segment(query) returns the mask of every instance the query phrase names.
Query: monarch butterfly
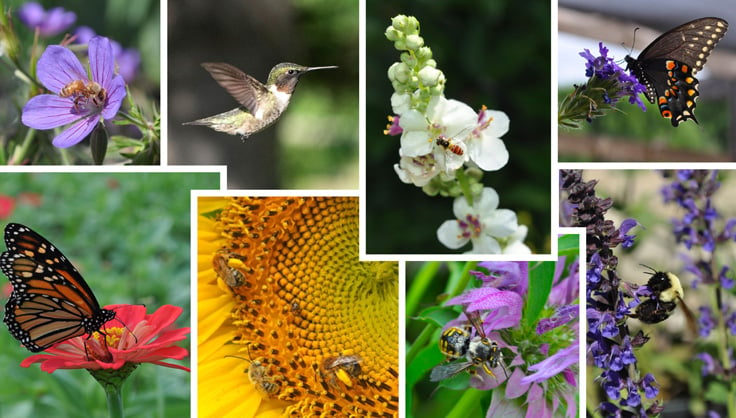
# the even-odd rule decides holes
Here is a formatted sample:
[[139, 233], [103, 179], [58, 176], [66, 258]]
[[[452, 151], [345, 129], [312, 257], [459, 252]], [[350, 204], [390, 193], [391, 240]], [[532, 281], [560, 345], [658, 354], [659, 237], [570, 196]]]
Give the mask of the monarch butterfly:
[[78, 336], [99, 331], [102, 326], [117, 315], [113, 310], [102, 309], [93, 293], [78, 271], [64, 255], [50, 242], [26, 226], [10, 222], [5, 228], [4, 238], [8, 250], [0, 255], [0, 268], [13, 285], [13, 291], [5, 307], [4, 321], [13, 337], [20, 341], [31, 352], [43, 351], [55, 344]]

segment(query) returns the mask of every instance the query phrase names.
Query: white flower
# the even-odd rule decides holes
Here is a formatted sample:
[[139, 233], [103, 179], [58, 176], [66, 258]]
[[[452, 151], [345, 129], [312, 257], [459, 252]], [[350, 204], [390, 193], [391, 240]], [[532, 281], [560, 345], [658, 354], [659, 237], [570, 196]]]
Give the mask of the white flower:
[[509, 158], [509, 154], [503, 141], [499, 138], [508, 132], [510, 120], [504, 112], [492, 110], [487, 110], [483, 107], [478, 118], [478, 125], [468, 137], [465, 141], [467, 144], [469, 158], [485, 171], [495, 171], [500, 169], [506, 165]]
[[394, 168], [401, 181], [408, 184], [413, 184], [418, 187], [422, 187], [429, 183], [439, 172], [436, 162], [432, 156], [428, 155], [416, 157], [409, 157], [403, 156], [400, 148], [399, 152], [401, 157], [399, 163], [394, 165]]
[[[400, 125], [403, 131], [401, 142], [402, 156], [413, 157], [425, 155], [433, 153], [440, 170], [449, 173], [461, 167], [468, 158], [462, 136], [464, 132], [468, 132], [476, 126], [477, 116], [473, 110], [464, 103], [454, 100], [448, 100], [442, 96], [436, 96], [431, 99], [425, 114], [413, 109], [401, 114]], [[443, 140], [442, 144], [437, 141], [441, 136]]]
[[410, 109], [411, 100], [411, 96], [407, 93], [393, 93], [391, 97], [391, 103], [394, 114], [398, 115], [402, 115]]
[[526, 246], [523, 242], [526, 237], [528, 230], [527, 226], [523, 225], [519, 225], [516, 231], [509, 237], [503, 250], [503, 254], [512, 254], [516, 255], [531, 254], [532, 252], [530, 248]]
[[471, 241], [473, 245], [472, 253], [495, 254], [502, 253], [503, 249], [502, 244], [513, 234], [519, 232], [516, 214], [512, 210], [504, 209], [498, 209], [499, 197], [496, 191], [491, 188], [484, 188], [480, 196], [475, 199], [471, 207], [462, 195], [454, 200], [453, 211], [457, 219], [445, 221], [438, 229], [437, 234], [438, 240], [444, 245], [451, 249], [458, 249]]

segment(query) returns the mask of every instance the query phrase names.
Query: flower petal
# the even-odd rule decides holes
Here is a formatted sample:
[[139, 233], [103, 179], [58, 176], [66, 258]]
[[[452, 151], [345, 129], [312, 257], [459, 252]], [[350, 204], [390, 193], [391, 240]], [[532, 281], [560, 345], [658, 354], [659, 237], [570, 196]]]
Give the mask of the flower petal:
[[451, 249], [457, 249], [468, 243], [468, 238], [462, 235], [462, 231], [457, 220], [447, 220], [437, 229], [437, 238], [442, 244]]
[[116, 115], [120, 108], [123, 100], [126, 95], [125, 82], [122, 76], [116, 75], [109, 83], [110, 88], [107, 88], [107, 101], [101, 115], [106, 119], [111, 119]]
[[38, 61], [37, 66], [37, 76], [40, 82], [49, 90], [57, 94], [69, 83], [76, 80], [88, 80], [87, 73], [77, 57], [67, 48], [56, 45], [50, 45], [46, 49]]
[[497, 254], [501, 253], [501, 247], [497, 240], [490, 236], [486, 235], [481, 235], [481, 236], [472, 238], [473, 247], [472, 250], [465, 252], [468, 254]]
[[488, 187], [483, 188], [479, 201], [476, 202], [477, 213], [484, 214], [491, 213], [497, 209], [499, 204], [499, 196], [495, 189]]
[[516, 214], [512, 210], [506, 209], [499, 209], [492, 212], [490, 216], [483, 218], [482, 221], [486, 233], [494, 237], [501, 237], [501, 238], [509, 236], [517, 230], [518, 226]]
[[45, 94], [33, 97], [25, 105], [22, 112], [22, 120], [23, 124], [35, 129], [50, 129], [69, 124], [77, 121], [86, 115], [72, 113], [72, 101], [68, 98], [63, 98], [53, 95]]
[[89, 42], [89, 56], [90, 68], [92, 79], [100, 84], [103, 88], [108, 89], [113, 86], [110, 84], [113, 77], [114, 69], [114, 59], [113, 50], [109, 39], [105, 37], [95, 36]]
[[55, 137], [52, 142], [53, 145], [60, 148], [66, 148], [74, 145], [85, 139], [93, 130], [100, 119], [100, 115], [90, 115], [77, 122]]
[[485, 171], [495, 171], [504, 167], [508, 162], [509, 158], [509, 154], [504, 142], [498, 138], [489, 136], [484, 133], [478, 138], [468, 142], [468, 152], [470, 159], [474, 161], [479, 167]]
[[[431, 152], [433, 147], [431, 139], [427, 131], [407, 131], [405, 130], [401, 137], [401, 146], [402, 154], [407, 157], [415, 157], [425, 155]], [[401, 122], [405, 121], [402, 117]]]
[[491, 110], [486, 110], [484, 120], [488, 120], [489, 116], [492, 120], [487, 128], [483, 130], [483, 134], [497, 138], [499, 138], [508, 132], [510, 123], [510, 119], [508, 117], [505, 113], [501, 111]]

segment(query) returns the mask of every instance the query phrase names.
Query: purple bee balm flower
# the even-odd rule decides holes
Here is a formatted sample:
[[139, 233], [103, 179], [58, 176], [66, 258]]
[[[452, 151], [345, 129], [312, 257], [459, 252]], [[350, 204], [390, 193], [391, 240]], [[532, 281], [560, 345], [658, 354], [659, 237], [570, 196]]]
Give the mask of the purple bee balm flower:
[[28, 2], [21, 6], [18, 11], [18, 18], [23, 24], [32, 29], [38, 29], [40, 37], [49, 37], [57, 35], [63, 32], [75, 23], [76, 19], [75, 13], [58, 7], [45, 11], [40, 3], [32, 2]]
[[524, 301], [521, 296], [514, 292], [510, 291], [503, 291], [495, 288], [485, 287], [470, 290], [458, 296], [447, 301], [446, 305], [467, 305], [467, 311], [488, 310], [490, 312], [483, 322], [490, 329], [500, 329], [514, 327], [520, 323], [522, 310]]
[[70, 147], [82, 141], [95, 127], [101, 118], [110, 119], [116, 115], [126, 94], [125, 83], [122, 77], [114, 74], [113, 50], [109, 39], [102, 37], [93, 37], [89, 43], [89, 56], [91, 79], [78, 59], [69, 49], [56, 45], [48, 46], [39, 60], [37, 66], [38, 79], [46, 88], [56, 94], [43, 94], [31, 98], [22, 110], [22, 121], [25, 125], [35, 129], [51, 129], [67, 125], [71, 125], [53, 139], [53, 145], [62, 148]]

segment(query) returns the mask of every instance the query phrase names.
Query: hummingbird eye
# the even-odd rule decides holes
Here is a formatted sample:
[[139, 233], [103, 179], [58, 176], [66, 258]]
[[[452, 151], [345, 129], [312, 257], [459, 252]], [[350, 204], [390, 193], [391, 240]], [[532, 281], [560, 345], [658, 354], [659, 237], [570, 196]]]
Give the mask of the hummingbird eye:
[[296, 72], [296, 70], [292, 69], [288, 70], [288, 73], [291, 74], [295, 74]]

